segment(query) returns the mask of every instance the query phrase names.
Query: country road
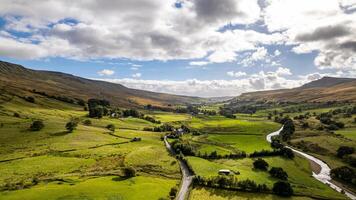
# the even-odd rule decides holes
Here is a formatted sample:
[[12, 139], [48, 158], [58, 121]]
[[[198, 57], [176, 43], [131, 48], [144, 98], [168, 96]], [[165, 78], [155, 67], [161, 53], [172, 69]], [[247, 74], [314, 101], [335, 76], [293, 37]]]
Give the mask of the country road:
[[[193, 175], [189, 169], [185, 162], [184, 162], [180, 159], [178, 159], [179, 161], [182, 174], [182, 179], [181, 186], [177, 195], [176, 199], [179, 200], [183, 200], [187, 199], [189, 192], [189, 188], [192, 182], [193, 176]], [[176, 155], [175, 151], [173, 149], [167, 140], [167, 138], [165, 135], [164, 139], [165, 145], [168, 150], [172, 155]]]
[[[310, 161], [313, 162], [319, 166], [321, 170], [319, 171], [317, 175], [313, 170], [313, 174], [312, 176], [319, 181], [330, 186], [330, 187], [339, 192], [343, 192], [342, 191], [344, 189], [345, 195], [351, 199], [356, 200], [356, 196], [353, 194], [347, 191], [343, 188], [340, 187], [334, 184], [330, 175], [330, 167], [324, 162], [310, 155], [300, 151], [292, 148], [288, 146], [285, 146], [290, 149], [294, 152], [304, 157]], [[266, 136], [266, 140], [270, 143], [272, 142], [272, 137], [275, 136], [279, 135], [280, 131], [283, 129], [283, 125], [279, 130], [269, 134]]]

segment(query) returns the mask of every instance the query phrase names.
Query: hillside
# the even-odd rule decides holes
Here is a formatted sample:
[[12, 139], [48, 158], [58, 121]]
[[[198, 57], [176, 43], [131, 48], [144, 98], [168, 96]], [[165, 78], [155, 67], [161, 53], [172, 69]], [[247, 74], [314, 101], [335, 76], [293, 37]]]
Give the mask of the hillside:
[[30, 70], [20, 65], [0, 61], [0, 88], [8, 92], [18, 95], [29, 95], [29, 92], [33, 90], [44, 92], [49, 95], [62, 96], [73, 98], [77, 98], [86, 100], [90, 98], [101, 98], [109, 100], [112, 104], [125, 107], [135, 106], [133, 107], [149, 104], [166, 107], [170, 104], [174, 105], [178, 104], [193, 103], [197, 103], [203, 100], [202, 98], [173, 95], [146, 91], [133, 89], [128, 88], [122, 85], [101, 81], [87, 79], [63, 73], [57, 72]]
[[266, 100], [271, 101], [281, 101], [300, 102], [304, 101], [311, 102], [341, 101], [351, 101], [356, 102], [356, 79], [349, 78], [324, 77], [318, 80], [313, 81], [302, 86], [297, 88], [289, 89], [276, 90], [266, 91], [257, 92], [245, 93], [236, 98], [239, 100], [254, 101]]

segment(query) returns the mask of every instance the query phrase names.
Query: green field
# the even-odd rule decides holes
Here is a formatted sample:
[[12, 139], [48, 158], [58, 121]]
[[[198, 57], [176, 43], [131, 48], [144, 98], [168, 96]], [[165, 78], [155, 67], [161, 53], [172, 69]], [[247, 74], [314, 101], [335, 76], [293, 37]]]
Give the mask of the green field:
[[[160, 138], [162, 134], [158, 133], [141, 131], [144, 127], [155, 127], [152, 123], [141, 119], [133, 118], [126, 118], [116, 119], [105, 117], [101, 119], [90, 119], [93, 125], [85, 126], [80, 123], [76, 130], [71, 133], [66, 132], [65, 125], [72, 117], [76, 117], [83, 121], [87, 119], [86, 114], [82, 107], [61, 102], [56, 100], [36, 97], [36, 104], [30, 103], [15, 97], [10, 101], [1, 103], [0, 120], [2, 124], [0, 128], [0, 189], [0, 199], [140, 199], [145, 198], [152, 199], [167, 198], [171, 188], [179, 184], [180, 176], [179, 166], [175, 159], [169, 155]], [[45, 128], [40, 131], [34, 132], [27, 130], [34, 119], [44, 120]], [[123, 169], [129, 165], [136, 170], [137, 178], [123, 179]], [[109, 124], [113, 124], [117, 127], [114, 133], [105, 128]], [[134, 136], [143, 139], [138, 142], [129, 142]], [[14, 112], [19, 113], [20, 117], [13, 117]], [[10, 192], [5, 188], [11, 188]]]
[[337, 134], [340, 134], [346, 137], [347, 138], [351, 139], [355, 141], [356, 141], [356, 128], [347, 128], [340, 130], [336, 131]]

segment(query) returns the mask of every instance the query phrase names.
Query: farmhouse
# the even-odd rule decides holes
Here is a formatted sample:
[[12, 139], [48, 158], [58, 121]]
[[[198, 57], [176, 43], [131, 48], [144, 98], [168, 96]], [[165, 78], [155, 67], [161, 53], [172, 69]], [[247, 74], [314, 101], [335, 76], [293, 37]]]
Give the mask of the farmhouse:
[[232, 172], [230, 170], [226, 169], [223, 169], [219, 170], [218, 174], [221, 175], [230, 175]]

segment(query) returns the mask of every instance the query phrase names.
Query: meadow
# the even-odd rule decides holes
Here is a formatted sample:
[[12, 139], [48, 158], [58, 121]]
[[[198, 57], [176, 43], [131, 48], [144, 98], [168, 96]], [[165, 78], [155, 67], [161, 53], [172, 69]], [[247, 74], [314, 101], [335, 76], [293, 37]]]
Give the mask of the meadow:
[[[143, 127], [153, 127], [157, 125], [145, 120], [134, 118], [120, 118], [120, 119], [105, 117], [101, 119], [90, 119], [91, 125], [85, 125], [81, 123], [87, 119], [87, 112], [83, 110], [83, 107], [37, 96], [36, 103], [30, 103], [14, 96], [11, 101], [1, 102], [0, 120], [1, 124], [0, 133], [0, 199], [113, 199], [135, 199], [146, 198], [151, 199], [168, 198], [170, 189], [178, 184], [180, 179], [180, 170], [175, 158], [170, 156], [161, 140], [162, 133], [142, 131]], [[81, 119], [78, 127], [72, 133], [66, 132], [65, 125], [73, 117]], [[43, 120], [45, 127], [39, 131], [29, 131], [28, 129], [33, 120]], [[136, 171], [136, 177], [125, 178], [123, 170], [127, 167], [133, 167]], [[117, 127], [115, 132], [111, 132], [105, 127], [109, 124], [113, 124]], [[141, 141], [132, 142], [131, 138], [141, 138]], [[14, 113], [20, 115], [15, 118]]]

